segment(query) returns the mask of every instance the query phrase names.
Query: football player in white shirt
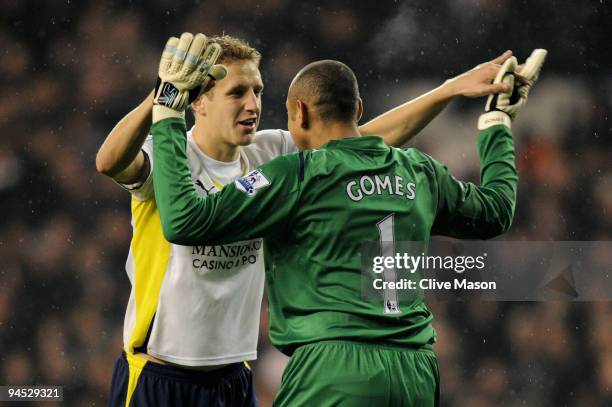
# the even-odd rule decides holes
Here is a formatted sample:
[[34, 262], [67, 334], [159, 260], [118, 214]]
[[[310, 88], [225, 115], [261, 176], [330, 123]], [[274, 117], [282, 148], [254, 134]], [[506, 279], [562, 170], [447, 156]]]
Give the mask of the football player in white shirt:
[[[132, 287], [124, 321], [124, 349], [116, 364], [113, 375], [110, 404], [114, 406], [153, 403], [157, 405], [257, 405], [247, 360], [256, 359], [259, 317], [264, 283], [262, 239], [212, 246], [182, 246], [171, 244], [164, 239], [154, 197], [152, 178], [152, 140], [148, 135], [151, 120], [152, 92], [137, 108], [125, 116], [108, 135], [96, 158], [97, 171], [111, 177], [131, 192], [133, 234], [126, 267]], [[228, 183], [278, 156], [297, 150], [290, 133], [282, 130], [257, 130], [261, 114], [261, 96], [264, 87], [259, 69], [261, 54], [243, 41], [229, 36], [211, 38], [223, 48], [220, 61], [227, 68], [227, 76], [191, 104], [196, 123], [188, 134], [188, 153], [193, 182], [202, 195], [215, 193]], [[499, 57], [446, 82], [439, 87], [376, 118], [360, 127], [361, 134], [382, 135], [388, 145], [401, 146], [427, 124], [456, 96], [481, 96], [499, 91], [491, 82], [500, 66], [512, 54], [508, 51]], [[178, 46], [188, 48], [193, 36], [187, 33], [182, 35]]]

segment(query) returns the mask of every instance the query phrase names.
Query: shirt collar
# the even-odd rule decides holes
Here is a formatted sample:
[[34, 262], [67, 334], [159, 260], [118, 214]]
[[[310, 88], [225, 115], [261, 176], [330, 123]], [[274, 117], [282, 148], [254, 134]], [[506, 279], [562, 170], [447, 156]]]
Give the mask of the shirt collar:
[[376, 136], [358, 136], [356, 137], [350, 137], [339, 140], [332, 140], [320, 147], [322, 149], [347, 148], [351, 149], [364, 150], [386, 150], [389, 148], [383, 141], [382, 137]]

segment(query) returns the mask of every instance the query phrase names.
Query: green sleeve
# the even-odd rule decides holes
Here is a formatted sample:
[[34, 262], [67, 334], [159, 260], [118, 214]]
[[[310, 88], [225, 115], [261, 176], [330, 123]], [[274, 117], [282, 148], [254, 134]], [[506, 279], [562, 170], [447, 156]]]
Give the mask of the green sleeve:
[[186, 131], [184, 119], [173, 119], [161, 120], [152, 126], [154, 150], [154, 166], [153, 171], [155, 195], [164, 234], [167, 240], [173, 243], [187, 245], [218, 243], [226, 243], [260, 237], [273, 233], [282, 233], [284, 227], [289, 224], [288, 219], [298, 199], [298, 183], [299, 160], [296, 154], [277, 158], [234, 182], [227, 185], [220, 192], [201, 198], [196, 192], [192, 181], [186, 153]]
[[480, 132], [478, 140], [478, 146], [481, 170], [480, 176], [481, 180], [480, 186], [459, 181], [450, 175], [446, 167], [432, 159], [437, 180], [438, 188], [438, 206], [436, 216], [432, 230], [432, 234], [445, 235], [453, 237], [483, 239], [491, 238], [501, 234], [508, 230], [511, 225], [515, 208], [518, 178], [515, 162], [514, 147], [510, 129], [502, 125], [497, 125]]

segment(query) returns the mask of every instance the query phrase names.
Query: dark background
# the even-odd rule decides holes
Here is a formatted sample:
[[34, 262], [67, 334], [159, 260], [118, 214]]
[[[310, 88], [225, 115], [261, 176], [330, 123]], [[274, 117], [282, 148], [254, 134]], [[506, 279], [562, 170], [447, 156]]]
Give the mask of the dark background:
[[[64, 385], [65, 405], [105, 405], [113, 364], [121, 349], [122, 323], [130, 287], [124, 268], [131, 235], [128, 193], [95, 172], [95, 153], [114, 124], [145, 97], [154, 84], [159, 55], [167, 37], [185, 32], [225, 33], [246, 39], [263, 53], [262, 72], [265, 84], [262, 128], [286, 127], [284, 101], [290, 80], [302, 65], [316, 59], [339, 59], [351, 66], [359, 79], [366, 108], [365, 121], [436, 86], [447, 79], [511, 48], [522, 62], [535, 47], [547, 48], [550, 52], [541, 79], [514, 126], [521, 181], [516, 216], [507, 240], [612, 240], [612, 141], [609, 114], [612, 101], [611, 8], [608, 1], [567, 2], [553, 1], [330, 1], [242, 0], [179, 2], [166, 0], [122, 2], [52, 1], [0, 1], [0, 200], [4, 216], [0, 221], [0, 384], [33, 384]], [[444, 406], [612, 406], [612, 308], [609, 303], [467, 303], [431, 303], [440, 340], [435, 348], [441, 363]], [[485, 99], [456, 101], [412, 142], [448, 165], [458, 177], [477, 180], [479, 170], [475, 146], [475, 123]], [[259, 359], [255, 365], [256, 384], [262, 406], [270, 405], [286, 359], [271, 348], [267, 336], [267, 319], [263, 311]]]

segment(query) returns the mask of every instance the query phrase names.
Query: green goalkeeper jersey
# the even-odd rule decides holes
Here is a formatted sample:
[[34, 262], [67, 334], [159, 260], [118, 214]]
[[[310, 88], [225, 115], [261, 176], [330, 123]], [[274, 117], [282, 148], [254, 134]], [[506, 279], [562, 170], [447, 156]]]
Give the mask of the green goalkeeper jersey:
[[350, 340], [381, 343], [404, 347], [417, 347], [433, 343], [435, 339], [431, 313], [420, 297], [407, 304], [393, 305], [395, 312], [384, 312], [384, 301], [375, 301], [362, 297], [362, 241], [428, 241], [432, 233], [462, 238], [489, 238], [507, 231], [513, 217], [518, 179], [514, 161], [514, 150], [510, 130], [501, 124], [481, 131], [478, 140], [481, 168], [481, 185], [461, 182], [450, 175], [446, 167], [416, 149], [399, 149], [386, 146], [380, 137], [356, 137], [330, 142], [318, 149], [279, 157], [225, 187], [222, 191], [204, 198], [196, 194], [187, 163], [185, 122], [179, 119], [165, 119], [153, 125], [154, 151], [154, 184], [156, 200], [166, 238], [173, 243], [191, 245], [222, 243], [265, 237], [266, 278], [269, 303], [270, 338], [273, 344], [287, 354], [304, 344], [325, 340]]

